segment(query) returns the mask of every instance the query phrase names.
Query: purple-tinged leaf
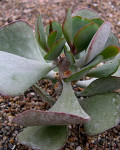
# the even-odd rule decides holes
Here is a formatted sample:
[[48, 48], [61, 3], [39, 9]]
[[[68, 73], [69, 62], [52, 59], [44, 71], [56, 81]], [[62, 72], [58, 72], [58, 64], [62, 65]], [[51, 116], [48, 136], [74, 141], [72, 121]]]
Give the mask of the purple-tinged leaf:
[[44, 58], [47, 60], [56, 60], [57, 58], [60, 54], [64, 46], [65, 42], [66, 42], [64, 38], [63, 38], [59, 40], [51, 47], [51, 48], [47, 54], [46, 54]]
[[62, 28], [60, 24], [58, 22], [54, 21], [50, 21], [50, 23], [47, 27], [46, 29], [46, 33], [47, 37], [49, 36], [50, 32], [50, 26], [51, 24], [52, 31], [57, 31], [56, 38], [55, 37], [55, 42], [60, 39], [62, 38]]
[[75, 95], [70, 82], [68, 83], [63, 83], [63, 89], [62, 93], [55, 104], [54, 103], [53, 107], [48, 111], [30, 110], [17, 115], [14, 119], [14, 123], [24, 126], [31, 126], [48, 125], [58, 125], [75, 124], [79, 124], [84, 123], [90, 120], [90, 118], [84, 111], [79, 104], [79, 103]]
[[86, 64], [90, 62], [94, 57], [101, 53], [104, 49], [103, 49], [105, 44], [108, 39], [111, 29], [111, 24], [108, 22], [106, 22], [102, 24], [96, 33], [93, 37], [86, 51], [86, 56], [85, 54], [84, 62], [82, 63]]
[[92, 23], [92, 21], [81, 17], [79, 16], [76, 16], [72, 17], [72, 25], [73, 39], [74, 37], [80, 29], [90, 23]]
[[97, 68], [95, 68], [95, 69], [90, 71], [87, 75], [87, 76], [92, 77], [100, 78], [105, 77], [106, 77], [110, 76], [116, 72], [120, 64], [119, 65], [119, 61], [113, 61], [115, 62], [110, 62], [103, 65]]
[[104, 58], [100, 55], [98, 56], [91, 62], [85, 67], [78, 72], [77, 72], [73, 74], [68, 78], [64, 81], [68, 82], [81, 79], [82, 78], [94, 67], [100, 63], [103, 59]]
[[44, 32], [44, 28], [41, 16], [40, 17], [40, 13], [39, 15], [36, 22], [36, 27], [35, 31], [36, 35], [36, 40], [37, 38], [38, 43], [42, 49], [46, 51], [46, 53], [49, 49], [47, 44], [46, 37]]
[[35, 126], [33, 127], [28, 127], [24, 129], [20, 134], [19, 132], [18, 138], [17, 136], [19, 142], [36, 150], [58, 150], [62, 147], [63, 147], [68, 137], [68, 131], [67, 126]]
[[35, 83], [41, 79], [43, 77], [51, 70], [53, 69], [53, 67], [51, 63], [43, 63], [36, 61], [35, 61], [22, 57], [12, 54], [0, 51], [0, 92], [1, 94], [13, 96], [23, 94], [24, 92], [25, 91]]
[[116, 93], [107, 93], [107, 94], [92, 96], [92, 97], [81, 100], [80, 103], [85, 111], [91, 116], [91, 120], [88, 123], [84, 124], [85, 131], [86, 131], [88, 135], [94, 135], [99, 134], [115, 126], [117, 126], [120, 120], [120, 95]]
[[91, 23], [89, 24], [88, 24], [79, 30], [77, 34], [75, 35], [74, 40], [74, 44], [77, 50], [77, 52], [80, 52], [86, 49], [88, 46], [92, 38], [98, 29], [99, 28], [97, 24], [95, 23]]
[[90, 8], [79, 8], [81, 9], [77, 9], [77, 10], [73, 12], [72, 16], [80, 16], [84, 18], [91, 19], [97, 18], [101, 18], [99, 14], [94, 10]]
[[112, 45], [107, 47], [99, 54], [103, 56], [105, 60], [108, 59], [110, 59], [114, 57], [120, 52], [120, 48], [116, 46]]
[[57, 31], [52, 31], [49, 35], [47, 41], [49, 47], [51, 48], [55, 41], [57, 33]]
[[12, 23], [0, 28], [0, 51], [4, 51], [10, 53], [23, 57], [42, 62], [46, 62], [45, 61], [42, 56], [40, 52], [39, 47], [33, 33], [32, 29], [28, 23], [21, 21], [16, 21]]
[[73, 33], [72, 28], [72, 20], [71, 13], [71, 9], [68, 9], [64, 22], [62, 28], [64, 36], [65, 37], [67, 42], [70, 47], [71, 47], [73, 43], [73, 40], [72, 31]]
[[95, 19], [91, 19], [91, 21], [97, 24], [99, 25], [97, 26], [101, 26], [104, 22], [101, 18], [93, 18]]
[[83, 91], [79, 93], [76, 94], [79, 96], [89, 96], [93, 95], [102, 94], [110, 92], [114, 92], [112, 91], [116, 90], [120, 88], [120, 78], [118, 77], [114, 77], [110, 76], [112, 77], [102, 78], [98, 79], [94, 81]]

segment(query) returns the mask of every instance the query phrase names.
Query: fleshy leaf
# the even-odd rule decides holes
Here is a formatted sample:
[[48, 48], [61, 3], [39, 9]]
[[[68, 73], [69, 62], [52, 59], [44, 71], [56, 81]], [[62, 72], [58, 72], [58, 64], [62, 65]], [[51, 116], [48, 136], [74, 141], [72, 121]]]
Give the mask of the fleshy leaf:
[[17, 21], [0, 28], [0, 50], [3, 51], [14, 54], [27, 58], [34, 60], [41, 61], [41, 62], [45, 62], [39, 50], [39, 47], [35, 38], [31, 27], [25, 22], [21, 21]]
[[61, 148], [65, 143], [67, 139], [68, 135], [68, 131], [67, 126], [36, 126], [32, 127], [28, 127], [24, 129], [21, 133], [19, 133], [18, 137], [18, 141], [23, 144], [29, 146], [34, 149], [37, 150], [57, 150]]
[[105, 22], [100, 18], [93, 18], [95, 19], [91, 19], [91, 21], [99, 25], [100, 26]]
[[13, 118], [14, 123], [24, 126], [31, 126], [48, 125], [58, 125], [75, 124], [79, 124], [84, 123], [88, 121], [89, 121], [90, 117], [86, 114], [79, 104], [79, 103], [75, 95], [70, 82], [68, 83], [63, 83], [63, 89], [62, 93], [55, 104], [54, 103], [53, 107], [48, 111], [30, 110], [17, 115], [14, 119]]
[[47, 41], [49, 47], [53, 47], [52, 46], [54, 43], [56, 38], [57, 32], [58, 31], [52, 31], [49, 35]]
[[105, 60], [108, 59], [110, 59], [116, 56], [120, 51], [119, 47], [112, 45], [107, 47], [99, 54], [103, 56]]
[[64, 48], [64, 52], [68, 61], [72, 64], [73, 64], [75, 63], [75, 59], [73, 54], [72, 54], [70, 50], [69, 52], [65, 46]]
[[105, 77], [107, 77], [115, 73], [117, 70], [120, 64], [119, 65], [119, 61], [114, 61], [116, 62], [110, 62], [103, 65], [95, 69], [90, 71], [87, 75], [87, 76], [92, 77], [100, 78]]
[[87, 98], [81, 101], [80, 103], [85, 111], [91, 116], [91, 120], [87, 123], [84, 125], [85, 131], [86, 131], [88, 135], [94, 135], [99, 134], [115, 126], [117, 126], [120, 120], [120, 95], [119, 95], [116, 93], [107, 93], [107, 94], [92, 96], [94, 97]]
[[[52, 29], [53, 31], [57, 31], [55, 42], [60, 39], [61, 39], [62, 35], [62, 27], [61, 26], [58, 22], [52, 21], [49, 23], [52, 25]], [[49, 29], [50, 31], [50, 25], [48, 25], [46, 29], [46, 33], [48, 37], [50, 33]]]
[[65, 40], [63, 37], [62, 39], [58, 40], [51, 48], [47, 54], [46, 54], [44, 58], [47, 60], [53, 60], [57, 59], [57, 58], [60, 54], [66, 41]]
[[96, 33], [93, 37], [86, 51], [86, 53], [85, 58], [83, 63], [86, 64], [90, 62], [94, 57], [101, 53], [104, 49], [103, 49], [106, 42], [109, 36], [111, 29], [111, 24], [108, 22], [106, 22], [102, 24]]
[[72, 75], [67, 79], [64, 81], [68, 82], [81, 79], [82, 78], [94, 67], [98, 64], [103, 60], [103, 57], [100, 55], [98, 56], [90, 63], [85, 67], [78, 72], [77, 72]]
[[78, 9], [74, 12], [73, 12], [72, 16], [80, 16], [84, 18], [91, 19], [97, 18], [101, 18], [99, 14], [94, 10], [90, 8], [81, 8], [79, 9]]
[[104, 49], [109, 46], [112, 45], [116, 46], [120, 48], [119, 41], [117, 37], [114, 33], [111, 32], [106, 43], [104, 47]]
[[74, 38], [74, 44], [78, 52], [80, 52], [86, 49], [88, 46], [92, 38], [98, 29], [99, 28], [97, 24], [95, 23], [91, 23], [87, 25], [80, 29]]
[[114, 92], [112, 91], [116, 90], [120, 88], [120, 78], [118, 77], [114, 77], [110, 76], [112, 77], [102, 78], [98, 79], [94, 81], [83, 91], [76, 95], [83, 96], [89, 96], [93, 95], [102, 94], [110, 92]]
[[39, 15], [36, 22], [36, 27], [35, 31], [36, 35], [36, 40], [37, 38], [38, 43], [42, 49], [43, 49], [47, 52], [49, 49], [47, 44], [46, 37], [44, 32], [44, 28], [42, 20], [41, 15]]
[[72, 17], [72, 25], [73, 39], [74, 37], [81, 28], [92, 22], [91, 20], [86, 19], [79, 16], [76, 16]]
[[22, 57], [12, 54], [0, 51], [0, 92], [1, 94], [13, 96], [22, 94], [30, 87], [44, 76], [51, 70], [53, 69], [53, 68], [52, 64], [43, 63], [36, 61], [32, 60]]
[[71, 8], [70, 10], [69, 8], [67, 13], [62, 27], [64, 36], [65, 37], [68, 44], [70, 47], [73, 43], [73, 39], [72, 32], [72, 21], [71, 12]]
[[[113, 62], [117, 60], [120, 62], [120, 53], [112, 60]], [[120, 65], [117, 71], [114, 75], [115, 76], [120, 77]]]

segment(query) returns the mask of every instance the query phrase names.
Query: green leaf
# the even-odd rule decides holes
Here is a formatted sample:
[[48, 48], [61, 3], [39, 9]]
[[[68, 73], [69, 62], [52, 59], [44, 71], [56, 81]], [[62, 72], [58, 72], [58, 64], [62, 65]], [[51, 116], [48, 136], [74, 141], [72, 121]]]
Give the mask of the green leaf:
[[105, 22], [100, 18], [95, 18], [90, 20], [95, 23], [99, 26], [100, 26]]
[[57, 33], [57, 31], [52, 31], [49, 35], [47, 41], [49, 47], [51, 48], [55, 41]]
[[[58, 22], [52, 21], [50, 22], [52, 26], [52, 30], [55, 31], [57, 31], [55, 42], [60, 39], [61, 39], [62, 35], [62, 27], [61, 26]], [[50, 33], [49, 29], [50, 31], [50, 25], [48, 25], [46, 29], [47, 38], [48, 37]]]
[[[117, 60], [120, 62], [120, 53], [112, 60], [113, 62]], [[114, 75], [115, 76], [120, 77], [120, 65], [117, 71]]]
[[6, 95], [14, 96], [23, 94], [24, 92], [25, 91], [35, 83], [41, 79], [43, 77], [51, 70], [53, 69], [52, 63], [51, 65], [49, 62], [49, 64], [36, 61], [35, 61], [22, 57], [8, 53], [0, 51], [0, 93]]
[[25, 22], [21, 21], [18, 21], [14, 22], [1, 28], [0, 29], [0, 50], [3, 51], [14, 54], [27, 58], [34, 60], [40, 61], [41, 62], [45, 62], [39, 50], [39, 47], [33, 33], [32, 28]]
[[87, 75], [87, 76], [92, 77], [100, 78], [105, 77], [107, 77], [115, 73], [117, 70], [119, 66], [119, 61], [114, 61], [116, 62], [110, 62], [103, 65], [95, 69], [90, 71]]
[[79, 16], [76, 16], [72, 17], [72, 25], [73, 39], [74, 37], [81, 28], [92, 22], [91, 20], [86, 19]]
[[53, 60], [57, 59], [57, 58], [60, 54], [66, 41], [65, 40], [63, 37], [62, 39], [58, 40], [51, 48], [47, 54], [46, 54], [44, 58], [47, 60]]
[[94, 23], [91, 23], [87, 25], [80, 29], [74, 38], [74, 44], [78, 52], [80, 52], [86, 49], [88, 46], [92, 38], [98, 29], [98, 25]]
[[90, 63], [85, 67], [78, 72], [77, 72], [72, 75], [67, 79], [64, 81], [68, 82], [81, 79], [82, 78], [94, 67], [98, 64], [103, 60], [103, 57], [99, 55], [100, 56], [98, 56]]
[[48, 125], [60, 125], [75, 124], [79, 124], [84, 123], [88, 121], [89, 121], [90, 117], [86, 114], [79, 104], [79, 103], [75, 95], [70, 82], [68, 83], [63, 82], [63, 89], [62, 93], [55, 104], [54, 103], [53, 107], [48, 111], [30, 110], [17, 115], [13, 120], [13, 122], [19, 125], [24, 126], [31, 126]]
[[83, 62], [84, 65], [88, 63], [96, 56], [101, 53], [104, 49], [103, 49], [105, 44], [108, 39], [111, 29], [111, 24], [108, 22], [106, 22], [102, 24], [92, 39], [86, 51], [86, 54], [84, 59]]
[[71, 47], [73, 43], [72, 30], [72, 20], [71, 13], [71, 9], [68, 9], [68, 11], [65, 18], [62, 28], [64, 36], [65, 37], [67, 42], [70, 47]]
[[107, 94], [92, 96], [94, 97], [87, 98], [81, 101], [80, 102], [80, 103], [85, 111], [91, 116], [91, 120], [87, 123], [84, 125], [85, 131], [86, 131], [88, 135], [94, 135], [99, 134], [115, 126], [117, 126], [120, 120], [120, 95], [119, 95], [116, 93], [107, 93]]
[[112, 91], [116, 90], [120, 88], [120, 78], [118, 77], [114, 77], [110, 76], [112, 77], [102, 78], [98, 79], [94, 81], [83, 91], [79, 93], [79, 96], [89, 96], [93, 95], [102, 94], [110, 92], [114, 92]]
[[80, 16], [84, 18], [91, 19], [97, 18], [101, 18], [99, 14], [94, 10], [90, 8], [81, 8], [79, 9], [78, 9], [74, 12], [73, 12], [72, 16]]
[[41, 150], [57, 150], [61, 148], [65, 143], [67, 139], [68, 135], [68, 131], [67, 126], [36, 126], [32, 127], [28, 127], [23, 130], [18, 136], [18, 141], [23, 144], [29, 146], [34, 149]]
[[116, 46], [112, 45], [107, 47], [99, 54], [103, 56], [105, 60], [108, 59], [110, 59], [116, 56], [120, 51], [120, 49]]
[[36, 22], [36, 26], [35, 30], [36, 38], [38, 42], [38, 43], [42, 49], [43, 49], [47, 52], [49, 49], [47, 44], [46, 37], [44, 32], [44, 28], [42, 20], [41, 15], [39, 15]]
[[115, 34], [111, 32], [106, 43], [104, 47], [104, 49], [109, 46], [112, 45], [116, 46], [120, 48], [119, 40]]
[[64, 47], [64, 52], [67, 59], [71, 64], [74, 64], [75, 63], [75, 59], [73, 54], [72, 54], [70, 50], [69, 52], [65, 46]]

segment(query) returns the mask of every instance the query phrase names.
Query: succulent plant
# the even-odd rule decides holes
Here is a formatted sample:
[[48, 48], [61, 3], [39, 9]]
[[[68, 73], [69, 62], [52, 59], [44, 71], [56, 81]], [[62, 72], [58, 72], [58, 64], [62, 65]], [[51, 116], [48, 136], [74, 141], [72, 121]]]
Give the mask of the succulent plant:
[[[117, 91], [120, 87], [120, 53], [119, 42], [116, 36], [111, 29], [111, 24], [100, 17], [98, 13], [91, 9], [83, 8], [76, 11], [71, 14], [71, 9], [68, 9], [64, 22], [62, 26], [56, 21], [50, 21], [49, 25], [46, 28], [46, 33], [45, 33], [43, 24], [40, 14], [37, 19], [36, 24], [35, 37], [29, 24], [23, 21], [16, 21], [0, 29], [0, 93], [4, 95], [14, 96], [23, 94], [31, 85], [35, 91], [41, 96], [43, 100], [47, 102], [51, 107], [48, 111], [35, 110], [31, 110], [18, 114], [13, 120], [13, 122], [26, 128], [18, 135], [18, 141], [35, 149], [48, 150], [59, 150], [64, 144], [68, 135], [68, 124], [84, 124], [84, 127], [87, 134], [94, 135], [104, 132], [104, 131], [117, 125], [120, 119], [120, 95]], [[56, 86], [56, 92], [60, 94], [57, 102], [36, 83], [43, 78], [50, 79]], [[71, 85], [74, 84], [84, 89], [75, 93]], [[56, 77], [55, 68], [58, 68], [58, 76]], [[89, 79], [85, 77], [90, 77]]]

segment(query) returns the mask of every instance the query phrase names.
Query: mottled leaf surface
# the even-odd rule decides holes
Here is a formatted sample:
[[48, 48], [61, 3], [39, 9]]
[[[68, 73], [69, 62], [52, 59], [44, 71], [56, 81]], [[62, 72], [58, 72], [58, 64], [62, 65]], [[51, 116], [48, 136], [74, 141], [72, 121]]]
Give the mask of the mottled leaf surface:
[[60, 54], [66, 41], [65, 40], [63, 37], [62, 39], [58, 40], [51, 48], [47, 54], [46, 54], [44, 58], [47, 60], [53, 60], [57, 59], [57, 58]]
[[18, 137], [18, 141], [23, 144], [29, 146], [34, 149], [37, 150], [59, 150], [65, 143], [67, 139], [68, 135], [68, 131], [67, 126], [35, 126], [33, 127], [28, 127], [24, 129], [21, 133], [19, 133]]
[[12, 54], [0, 51], [0, 92], [1, 94], [13, 96], [22, 94], [30, 87], [44, 76], [51, 70], [53, 69], [52, 64], [48, 63], [43, 63], [36, 61], [32, 60], [22, 57]]
[[68, 82], [81, 79], [82, 78], [94, 67], [98, 64], [103, 60], [103, 57], [100, 55], [98, 56], [90, 63], [85, 67], [78, 72], [77, 72], [73, 74], [67, 79], [64, 81]]
[[44, 28], [41, 16], [39, 15], [36, 22], [36, 29], [35, 30], [36, 38], [38, 42], [42, 49], [43, 49], [47, 52], [49, 50], [48, 47], [45, 34], [44, 32]]
[[31, 126], [48, 125], [58, 125], [75, 124], [79, 124], [87, 122], [90, 118], [84, 111], [79, 104], [79, 103], [75, 95], [70, 82], [68, 83], [63, 83], [63, 89], [62, 93], [55, 104], [53, 106], [49, 111], [46, 111], [30, 110], [17, 115], [14, 119], [14, 123], [24, 126]]
[[120, 88], [120, 78], [118, 77], [114, 77], [110, 76], [112, 77], [102, 78], [98, 79], [94, 81], [83, 91], [78, 94], [81, 96], [89, 96], [93, 95], [102, 94], [106, 93], [111, 92]]
[[14, 54], [27, 58], [34, 60], [41, 61], [41, 62], [45, 62], [39, 50], [39, 47], [33, 33], [32, 28], [25, 22], [21, 21], [18, 21], [14, 22], [1, 28], [0, 29], [0, 51], [3, 51]]
[[101, 53], [104, 49], [103, 49], [106, 42], [109, 36], [111, 29], [111, 24], [108, 22], [106, 22], [102, 24], [92, 39], [86, 51], [86, 53], [84, 63], [86, 64], [90, 62], [94, 57]]
[[94, 97], [87, 98], [81, 101], [80, 102], [80, 103], [85, 111], [91, 116], [91, 120], [87, 123], [84, 126], [86, 133], [90, 135], [94, 135], [99, 134], [107, 130], [108, 129], [118, 125], [118, 124], [120, 120], [120, 95], [119, 95], [116, 93], [107, 93], [107, 94], [92, 96]]
[[73, 12], [72, 16], [80, 16], [84, 18], [90, 19], [97, 18], [101, 18], [99, 14], [94, 10], [90, 8], [81, 8], [79, 9], [78, 9], [74, 12]]
[[78, 52], [80, 52], [86, 49], [88, 46], [92, 38], [98, 29], [98, 25], [95, 23], [91, 23], [87, 25], [80, 29], [74, 38], [74, 44]]
[[103, 65], [95, 69], [90, 71], [87, 75], [87, 76], [92, 77], [100, 78], [105, 77], [107, 77], [115, 73], [117, 70], [120, 64], [119, 65], [119, 61], [114, 61], [116, 62], [110, 62]]

